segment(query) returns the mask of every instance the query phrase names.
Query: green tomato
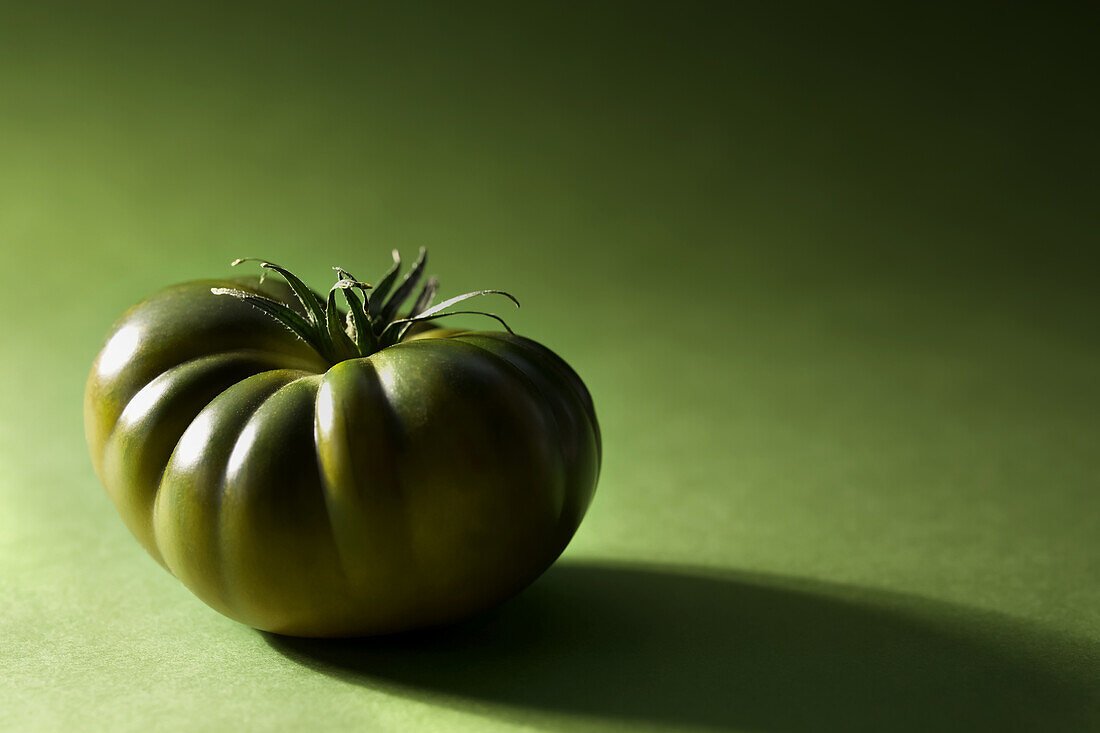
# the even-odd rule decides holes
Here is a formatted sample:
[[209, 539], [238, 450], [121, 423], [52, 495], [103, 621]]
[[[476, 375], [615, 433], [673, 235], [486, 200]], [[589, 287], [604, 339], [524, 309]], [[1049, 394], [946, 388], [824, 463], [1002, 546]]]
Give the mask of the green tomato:
[[[243, 297], [263, 294], [309, 323], [312, 303], [295, 304], [292, 291], [280, 282], [200, 280], [166, 288], [131, 308], [114, 326], [88, 377], [84, 406], [86, 434], [95, 469], [126, 525], [145, 549], [205, 603], [227, 616], [259, 629], [298, 636], [352, 636], [388, 633], [454, 622], [501, 602], [531, 582], [555, 560], [573, 536], [594, 494], [602, 444], [591, 398], [581, 380], [563, 360], [534, 341], [508, 333], [429, 329], [388, 345], [373, 332], [371, 348], [337, 361]], [[368, 340], [348, 328], [352, 345]], [[370, 325], [370, 301], [359, 312]]]

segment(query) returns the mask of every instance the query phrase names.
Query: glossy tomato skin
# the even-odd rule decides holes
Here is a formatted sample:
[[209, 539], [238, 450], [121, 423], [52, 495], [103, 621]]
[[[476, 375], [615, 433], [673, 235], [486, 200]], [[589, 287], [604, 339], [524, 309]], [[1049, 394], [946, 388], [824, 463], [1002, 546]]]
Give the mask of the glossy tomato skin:
[[[228, 616], [260, 629], [299, 636], [351, 636], [387, 633], [454, 622], [504, 600], [537, 577], [565, 548], [583, 517], [595, 488], [600, 462], [600, 437], [592, 402], [581, 380], [560, 358], [534, 341], [505, 333], [432, 330], [368, 356], [330, 365], [281, 325], [241, 300], [210, 294], [210, 287], [243, 287], [240, 281], [200, 281], [167, 288], [134, 307], [115, 325], [89, 376], [85, 399], [86, 434], [97, 473], [128, 527], [149, 553], [209, 605]], [[291, 303], [286, 288], [274, 282], [263, 286], [266, 295]]]

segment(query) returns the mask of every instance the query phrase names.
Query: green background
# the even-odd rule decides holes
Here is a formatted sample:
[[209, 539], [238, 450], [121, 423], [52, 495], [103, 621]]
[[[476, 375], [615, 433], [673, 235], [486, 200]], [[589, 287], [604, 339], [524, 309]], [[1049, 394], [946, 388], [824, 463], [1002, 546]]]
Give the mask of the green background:
[[[19, 730], [339, 729], [473, 731], [719, 728], [760, 731], [1100, 730], [1100, 325], [1095, 251], [1100, 230], [1096, 14], [1079, 8], [998, 3], [941, 6], [638, 3], [385, 5], [5, 2], [0, 7], [0, 406], [0, 728]], [[446, 294], [499, 286], [523, 301], [509, 323], [563, 355], [589, 384], [604, 431], [605, 463], [594, 506], [562, 560], [522, 596], [462, 628], [412, 638], [320, 643], [269, 637], [216, 615], [154, 564], [129, 536], [94, 476], [81, 433], [82, 382], [110, 324], [129, 304], [172, 281], [224, 275], [235, 256], [267, 256], [326, 288], [334, 263], [377, 278], [394, 246], [410, 254], [424, 244]]]

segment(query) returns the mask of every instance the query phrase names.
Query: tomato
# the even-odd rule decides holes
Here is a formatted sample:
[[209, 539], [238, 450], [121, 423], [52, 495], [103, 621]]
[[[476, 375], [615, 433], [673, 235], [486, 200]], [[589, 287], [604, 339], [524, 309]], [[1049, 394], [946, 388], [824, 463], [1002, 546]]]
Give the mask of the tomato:
[[[397, 313], [423, 270], [424, 255], [398, 285], [399, 259], [373, 291], [343, 271], [326, 301], [280, 267], [262, 264], [285, 275], [289, 284], [257, 278], [188, 282], [163, 289], [129, 309], [114, 326], [92, 368], [85, 394], [85, 429], [95, 470], [126, 525], [148, 553], [209, 606], [257, 629], [299, 636], [352, 636], [378, 634], [451, 623], [499, 603], [531, 582], [557, 558], [575, 533], [594, 492], [601, 460], [601, 438], [589, 392], [570, 366], [544, 346], [510, 332], [424, 328], [467, 294], [430, 308], [437, 283], [431, 279], [404, 318]], [[348, 314], [334, 306], [337, 291], [347, 298]]]

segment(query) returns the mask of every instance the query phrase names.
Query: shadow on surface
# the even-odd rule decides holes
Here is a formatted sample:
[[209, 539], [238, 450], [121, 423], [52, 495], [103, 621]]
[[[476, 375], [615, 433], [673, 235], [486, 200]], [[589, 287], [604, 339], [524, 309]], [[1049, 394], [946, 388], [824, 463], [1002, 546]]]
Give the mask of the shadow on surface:
[[457, 697], [554, 711], [672, 724], [744, 728], [767, 731], [1085, 730], [1096, 724], [1097, 647], [1068, 642], [998, 615], [906, 597], [764, 576], [716, 575], [688, 568], [562, 563], [549, 570], [535, 585], [491, 614], [450, 629], [376, 639], [314, 640], [263, 634], [270, 645], [290, 658], [325, 673], [366, 686], [434, 691]]

